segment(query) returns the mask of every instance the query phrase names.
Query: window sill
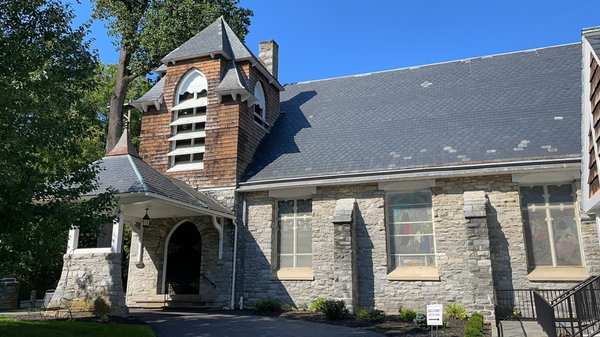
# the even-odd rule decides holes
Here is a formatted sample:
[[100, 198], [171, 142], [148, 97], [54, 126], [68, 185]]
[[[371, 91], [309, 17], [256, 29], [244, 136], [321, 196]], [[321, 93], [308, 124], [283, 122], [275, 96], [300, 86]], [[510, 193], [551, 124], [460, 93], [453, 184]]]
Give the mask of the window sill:
[[190, 163], [186, 164], [179, 164], [172, 167], [167, 170], [167, 173], [185, 171], [197, 170], [201, 170], [204, 169], [204, 163]]
[[529, 281], [583, 281], [589, 277], [589, 273], [585, 267], [537, 267], [527, 275]]
[[387, 280], [392, 281], [440, 281], [440, 278], [438, 269], [434, 267], [405, 267], [401, 268], [398, 268], [390, 272], [387, 276]]
[[255, 114], [253, 119], [255, 124], [262, 128], [264, 131], [269, 132], [271, 127], [267, 121], [260, 116], [259, 116]]
[[314, 280], [314, 276], [312, 268], [283, 268], [274, 272], [271, 278], [279, 280], [300, 281], [310, 281]]

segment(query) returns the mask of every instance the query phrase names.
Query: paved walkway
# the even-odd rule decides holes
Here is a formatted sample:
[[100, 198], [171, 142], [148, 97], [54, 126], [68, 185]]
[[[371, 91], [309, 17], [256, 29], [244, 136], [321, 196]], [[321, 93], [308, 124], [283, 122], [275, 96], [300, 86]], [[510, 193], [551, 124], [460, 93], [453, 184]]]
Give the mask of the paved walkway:
[[532, 321], [501, 321], [504, 337], [548, 337], [547, 335], [537, 323]]
[[345, 336], [352, 337], [383, 337], [383, 335], [371, 331], [337, 326], [296, 320], [291, 320], [275, 317], [266, 317], [231, 313], [191, 312], [177, 312], [153, 310], [131, 310], [130, 315], [146, 322], [154, 329], [158, 337], [236, 337], [261, 336], [293, 337], [300, 336], [323, 337]]

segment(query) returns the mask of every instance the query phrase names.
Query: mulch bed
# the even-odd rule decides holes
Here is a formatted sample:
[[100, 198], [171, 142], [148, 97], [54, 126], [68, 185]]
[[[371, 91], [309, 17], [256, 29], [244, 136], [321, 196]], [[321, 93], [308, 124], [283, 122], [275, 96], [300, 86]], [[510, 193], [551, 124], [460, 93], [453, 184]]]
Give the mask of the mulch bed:
[[[242, 310], [243, 313], [252, 315], [278, 317], [293, 320], [299, 320], [343, 326], [353, 328], [359, 328], [378, 332], [388, 337], [408, 336], [427, 337], [431, 337], [431, 329], [428, 327], [421, 327], [412, 322], [403, 321], [398, 315], [386, 315], [384, 322], [373, 322], [360, 319], [355, 316], [351, 315], [345, 320], [326, 320], [324, 313], [313, 313], [305, 311], [288, 311], [280, 313], [261, 313], [251, 310]], [[447, 327], [439, 329], [438, 336], [443, 337], [463, 337], [466, 321], [456, 320], [447, 320]], [[108, 316], [109, 319], [102, 321], [108, 323], [133, 324], [147, 324], [136, 318], [130, 317]], [[24, 315], [12, 316], [15, 318], [25, 320], [50, 319], [56, 319], [53, 317], [40, 317], [40, 315], [27, 315], [24, 311]], [[91, 322], [100, 322], [101, 320], [96, 317], [74, 317], [73, 320]], [[492, 333], [490, 324], [486, 322], [485, 331], [485, 337], [491, 337]], [[221, 313], [225, 314], [240, 313], [240, 311], [227, 311], [211, 310], [210, 313]]]
[[[388, 337], [405, 336], [418, 336], [427, 337], [431, 336], [431, 329], [428, 327], [421, 327], [416, 325], [412, 322], [403, 321], [398, 315], [387, 315], [385, 321], [381, 322], [372, 322], [360, 319], [354, 316], [351, 316], [344, 320], [326, 320], [323, 313], [314, 313], [298, 311], [282, 312], [279, 317], [289, 319], [293, 319], [344, 326], [346, 327], [366, 329], [381, 333]], [[456, 320], [449, 320], [445, 329], [440, 327], [438, 332], [438, 336], [445, 337], [463, 337], [466, 321]], [[490, 324], [486, 324], [485, 336], [491, 336], [491, 328]]]

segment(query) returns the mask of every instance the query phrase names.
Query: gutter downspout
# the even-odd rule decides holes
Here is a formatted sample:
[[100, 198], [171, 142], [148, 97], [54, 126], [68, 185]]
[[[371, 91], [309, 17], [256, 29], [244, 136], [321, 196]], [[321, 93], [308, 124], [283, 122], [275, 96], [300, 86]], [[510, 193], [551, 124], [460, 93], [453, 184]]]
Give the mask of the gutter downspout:
[[[238, 228], [237, 219], [233, 218], [232, 221], [234, 225], [234, 238], [233, 257], [232, 266], [233, 264], [232, 275], [231, 297], [230, 300], [230, 310], [235, 310], [235, 293], [236, 277], [236, 273], [237, 265], [236, 267], [237, 257], [237, 250], [238, 232]], [[246, 211], [246, 204], [245, 197], [241, 197], [243, 198], [242, 205], [242, 223], [245, 224], [246, 214], [245, 209]]]

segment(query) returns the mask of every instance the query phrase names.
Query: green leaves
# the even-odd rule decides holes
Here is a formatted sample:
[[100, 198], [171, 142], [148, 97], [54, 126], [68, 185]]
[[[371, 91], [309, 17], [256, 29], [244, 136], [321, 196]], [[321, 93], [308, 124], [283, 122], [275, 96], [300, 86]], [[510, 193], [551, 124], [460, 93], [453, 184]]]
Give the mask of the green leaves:
[[94, 18], [108, 20], [107, 27], [111, 35], [118, 39], [117, 48], [125, 48], [131, 54], [131, 60], [126, 64], [132, 76], [142, 76], [159, 66], [161, 58], [203, 29], [222, 15], [242, 40], [247, 35], [252, 11], [238, 6], [240, 0], [96, 0]]
[[73, 15], [71, 9], [59, 0], [0, 0], [0, 47], [0, 135], [0, 273], [14, 275], [24, 282], [50, 285], [58, 280], [69, 227], [98, 228], [99, 224], [112, 220], [105, 211], [114, 206], [114, 199], [110, 193], [82, 202], [79, 197], [95, 189], [95, 178], [98, 168], [88, 164], [98, 159], [98, 151], [90, 150], [98, 146], [97, 134], [102, 131], [96, 112], [87, 97], [95, 86], [93, 74], [97, 64], [96, 56], [89, 51], [85, 26], [72, 29], [71, 22]]
[[[89, 102], [97, 112], [102, 126], [103, 131], [98, 136], [101, 141], [104, 142], [107, 123], [109, 116], [109, 110], [108, 106], [115, 87], [115, 83], [117, 79], [117, 64], [105, 64], [99, 63], [96, 69], [94, 79], [96, 84], [95, 89], [89, 96]], [[129, 84], [125, 99], [128, 102], [140, 97], [148, 91], [154, 84], [152, 80], [143, 76], [138, 77]], [[137, 109], [131, 108], [131, 126], [130, 126], [132, 141], [139, 148], [139, 136], [141, 128], [141, 114]], [[104, 150], [103, 146], [94, 150], [101, 154]]]

